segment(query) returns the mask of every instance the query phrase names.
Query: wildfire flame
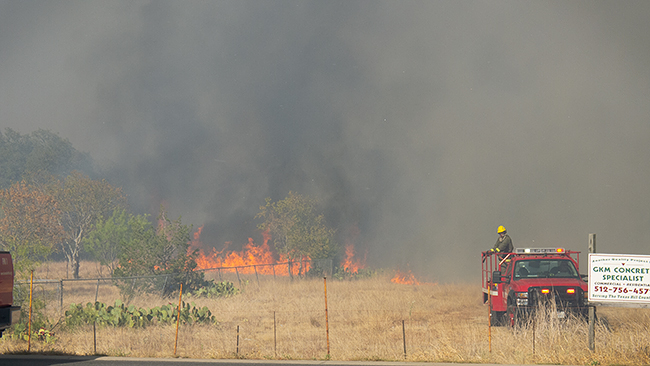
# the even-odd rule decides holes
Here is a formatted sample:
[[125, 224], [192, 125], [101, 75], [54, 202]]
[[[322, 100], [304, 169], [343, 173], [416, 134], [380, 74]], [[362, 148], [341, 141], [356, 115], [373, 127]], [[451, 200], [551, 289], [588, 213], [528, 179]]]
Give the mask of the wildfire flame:
[[311, 265], [309, 257], [305, 257], [300, 261], [294, 261], [290, 266], [287, 264], [288, 260], [283, 256], [279, 255], [277, 261], [268, 243], [271, 237], [269, 231], [263, 232], [263, 244], [258, 246], [252, 238], [248, 238], [248, 243], [244, 245], [241, 251], [227, 251], [230, 242], [227, 242], [224, 248], [220, 252], [213, 248], [210, 252], [206, 253], [201, 247], [200, 236], [201, 228], [199, 228], [190, 247], [198, 247], [198, 255], [196, 259], [197, 269], [202, 270], [216, 268], [222, 268], [237, 267], [238, 273], [247, 274], [254, 273], [270, 275], [289, 276], [289, 267], [291, 267], [291, 274], [296, 275], [309, 271]]
[[355, 258], [355, 252], [353, 244], [347, 244], [345, 252], [345, 258], [342, 263], [341, 266], [346, 272], [354, 274], [354, 273], [358, 273], [359, 269], [364, 269], [366, 266], [366, 260], [367, 252], [363, 259]]
[[420, 285], [420, 283], [415, 277], [411, 271], [410, 268], [407, 272], [403, 272], [399, 270], [398, 269], [395, 275], [391, 280], [392, 283], [402, 284], [413, 285]]
[[[269, 245], [271, 237], [269, 231], [263, 232], [263, 244], [257, 245], [251, 237], [243, 247], [241, 251], [227, 251], [231, 242], [226, 242], [224, 248], [218, 251], [214, 248], [207, 252], [203, 249], [203, 245], [200, 239], [203, 227], [201, 225], [194, 234], [190, 245], [188, 254], [197, 251], [198, 254], [196, 258], [197, 270], [220, 269], [236, 268], [239, 274], [250, 274], [254, 273], [266, 275], [289, 276], [289, 267], [293, 276], [306, 273], [311, 268], [311, 260], [306, 256], [300, 261], [295, 261], [289, 266], [284, 256], [274, 254]], [[345, 257], [340, 266], [348, 273], [355, 274], [361, 269], [366, 269], [367, 251], [363, 258], [356, 258], [354, 244], [348, 243], [345, 250]], [[417, 285], [421, 284], [410, 270], [405, 272], [398, 270], [390, 282], [400, 284]]]

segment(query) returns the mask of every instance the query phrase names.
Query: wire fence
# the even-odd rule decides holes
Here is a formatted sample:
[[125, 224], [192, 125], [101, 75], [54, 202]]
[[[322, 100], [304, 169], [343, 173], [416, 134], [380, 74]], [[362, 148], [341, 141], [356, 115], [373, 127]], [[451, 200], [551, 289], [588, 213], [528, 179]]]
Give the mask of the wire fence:
[[[343, 309], [336, 305], [327, 309], [327, 286], [325, 286], [325, 304], [320, 296], [313, 298], [290, 298], [300, 304], [288, 307], [280, 300], [277, 305], [281, 308], [262, 309], [229, 307], [223, 302], [212, 302], [217, 308], [210, 309], [218, 314], [219, 325], [203, 328], [181, 329], [181, 346], [189, 355], [198, 344], [207, 349], [220, 350], [213, 356], [253, 354], [268, 357], [322, 357], [323, 353], [330, 354], [330, 328], [332, 332], [331, 348], [338, 353], [348, 352], [350, 347], [360, 354], [382, 354], [389, 358], [406, 358], [408, 341], [410, 352], [423, 352], [433, 340], [426, 319], [433, 313], [427, 312], [420, 314], [407, 309], [397, 311], [381, 309], [381, 304], [374, 304], [378, 308]], [[113, 278], [51, 279], [34, 279], [33, 296], [47, 304], [50, 314], [58, 313], [61, 318], [72, 303], [78, 304], [100, 302], [110, 305], [120, 298], [119, 286], [129, 286], [133, 289], [146, 287], [152, 290], [146, 294], [139, 293], [135, 303], [155, 303], [164, 298], [167, 303], [175, 300], [164, 297], [164, 288], [171, 275], [157, 276], [140, 276]], [[314, 285], [322, 289], [323, 277], [332, 277], [333, 266], [331, 260], [297, 263], [285, 263], [202, 269], [206, 278], [260, 288], [278, 283], [278, 288], [286, 288], [281, 284], [313, 278], [304, 284], [310, 288]], [[92, 326], [92, 333], [77, 341], [85, 347], [93, 347], [93, 352], [109, 352], [114, 340], [108, 341], [113, 331], [108, 328]], [[20, 281], [15, 289], [18, 296], [29, 297], [29, 281]], [[160, 342], [154, 342], [153, 348], [169, 341], [168, 329], [146, 337], [160, 337]], [[124, 346], [127, 353], [133, 351], [137, 345], [136, 341]], [[359, 330], [368, 335], [366, 340], [361, 340]], [[86, 344], [89, 339], [93, 339], [94, 345]], [[317, 284], [313, 279], [319, 277], [321, 282]], [[304, 354], [306, 349], [313, 353]]]
[[289, 261], [280, 263], [266, 264], [260, 264], [211, 268], [196, 270], [206, 273], [207, 278], [209, 274], [213, 275], [211, 279], [219, 280], [220, 282], [224, 281], [224, 276], [230, 274], [235, 274], [240, 286], [242, 282], [240, 275], [254, 275], [259, 284], [259, 275], [273, 276], [274, 279], [278, 277], [302, 277], [306, 276], [319, 277], [331, 277], [333, 272], [333, 259], [321, 259], [313, 260], [303, 259], [296, 261]]
[[[324, 289], [322, 277], [332, 277], [332, 261], [317, 263], [288, 263], [212, 268], [203, 270], [206, 278], [237, 283], [252, 290], [236, 302], [219, 299], [182, 299], [208, 305], [219, 322], [208, 325], [195, 324], [181, 327], [178, 342], [180, 353], [185, 357], [226, 358], [236, 357], [298, 359], [322, 359], [324, 355], [350, 359], [417, 360], [481, 360], [487, 352], [487, 316], [479, 303], [480, 313], [470, 311], [463, 316], [458, 315], [462, 308], [473, 305], [465, 303], [462, 307], [442, 301], [449, 296], [449, 288], [439, 289], [438, 285], [394, 288], [392, 295], [384, 296], [385, 288], [376, 286], [376, 282], [355, 286], [353, 281], [331, 281], [329, 300], [326, 279]], [[110, 305], [121, 296], [118, 284], [138, 289], [146, 283], [153, 292], [138, 293], [133, 306], [160, 304], [169, 276], [139, 276], [122, 278], [34, 279], [34, 297], [46, 304], [48, 314], [60, 319], [71, 304], [100, 302]], [[167, 326], [145, 329], [123, 329], [89, 324], [62, 337], [61, 349], [81, 353], [152, 356], [176, 354], [172, 327]], [[517, 345], [523, 342], [535, 345], [535, 333], [527, 333], [524, 327], [518, 333]], [[29, 297], [29, 283], [24, 281], [16, 286], [17, 296]], [[537, 349], [554, 350], [554, 341], [537, 344]], [[584, 324], [579, 324], [570, 332], [582, 332]], [[180, 302], [178, 298], [165, 298], [165, 303]], [[559, 328], [546, 333], [554, 334], [566, 329]], [[248, 296], [257, 291], [265, 296]], [[54, 346], [40, 344], [41, 349]], [[289, 271], [290, 265], [296, 272]]]
[[[175, 274], [120, 277], [110, 277], [67, 279], [33, 279], [35, 295], [51, 307], [56, 305], [61, 314], [71, 303], [99, 302], [111, 303], [120, 298], [134, 294], [141, 296], [146, 292], [148, 297], [157, 296], [164, 298], [174, 291], [168, 291], [168, 283]], [[292, 280], [308, 277], [331, 277], [333, 272], [333, 259], [308, 260], [304, 259], [299, 261], [291, 261], [269, 264], [260, 264], [209, 268], [196, 270], [196, 272], [203, 272], [206, 280], [237, 283], [240, 288], [254, 282], [259, 286], [266, 282], [288, 278]], [[16, 281], [14, 285], [14, 298], [19, 299], [26, 299], [29, 295], [28, 289], [29, 281]]]

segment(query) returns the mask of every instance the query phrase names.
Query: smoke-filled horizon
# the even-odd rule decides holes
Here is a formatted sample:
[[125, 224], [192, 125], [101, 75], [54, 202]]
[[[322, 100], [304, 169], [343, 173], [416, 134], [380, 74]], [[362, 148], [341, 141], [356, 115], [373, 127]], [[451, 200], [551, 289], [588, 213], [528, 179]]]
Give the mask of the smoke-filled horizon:
[[571, 2], [467, 1], [404, 2], [388, 1], [236, 1], [209, 2], [189, 1], [0, 1], [0, 125], [26, 134], [39, 128], [50, 129], [91, 155], [111, 182], [124, 188], [133, 207], [154, 214], [162, 202], [173, 216], [202, 229], [202, 243], [221, 248], [226, 240], [241, 245], [250, 237], [261, 240], [254, 218], [265, 198], [283, 199], [290, 190], [317, 198], [343, 241], [350, 239], [373, 267], [410, 267], [416, 274], [438, 281], [476, 281], [479, 271], [480, 252], [494, 245], [497, 225], [505, 225], [516, 246], [563, 247], [586, 252], [588, 233], [596, 233], [599, 252], [650, 254], [646, 231], [650, 223], [650, 102], [650, 2], [575, 1]]

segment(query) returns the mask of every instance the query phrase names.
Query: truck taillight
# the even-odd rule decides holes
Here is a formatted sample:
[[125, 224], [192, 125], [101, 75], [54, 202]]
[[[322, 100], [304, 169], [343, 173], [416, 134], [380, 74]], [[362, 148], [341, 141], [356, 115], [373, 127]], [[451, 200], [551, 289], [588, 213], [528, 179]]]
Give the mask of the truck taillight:
[[566, 290], [567, 294], [575, 294], [575, 289], [573, 288], [569, 288]]
[[550, 293], [550, 289], [546, 288], [542, 288], [541, 291], [542, 294], [548, 294]]

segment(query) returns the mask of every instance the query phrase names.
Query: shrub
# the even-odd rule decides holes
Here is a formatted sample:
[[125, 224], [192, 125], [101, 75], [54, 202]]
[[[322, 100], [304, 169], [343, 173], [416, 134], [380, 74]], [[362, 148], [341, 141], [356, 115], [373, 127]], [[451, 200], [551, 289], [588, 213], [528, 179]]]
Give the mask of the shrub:
[[[35, 297], [32, 301], [32, 339], [40, 339], [50, 343], [55, 341], [54, 334], [48, 330], [54, 327], [45, 313], [46, 304], [44, 300]], [[12, 326], [6, 331], [13, 340], [22, 340], [27, 341], [29, 337], [28, 335], [29, 327], [29, 300], [25, 298], [24, 293], [29, 294], [29, 289], [25, 290], [26, 285], [15, 287], [15, 304], [21, 307], [20, 322]]]
[[191, 293], [192, 296], [199, 297], [213, 298], [222, 297], [228, 297], [233, 296], [239, 293], [239, 289], [235, 288], [233, 282], [218, 282], [210, 281], [208, 286], [201, 287]]
[[371, 278], [377, 275], [376, 271], [371, 269], [359, 269], [355, 272], [351, 272], [342, 267], [338, 267], [333, 276], [335, 279], [342, 280], [355, 280]]

